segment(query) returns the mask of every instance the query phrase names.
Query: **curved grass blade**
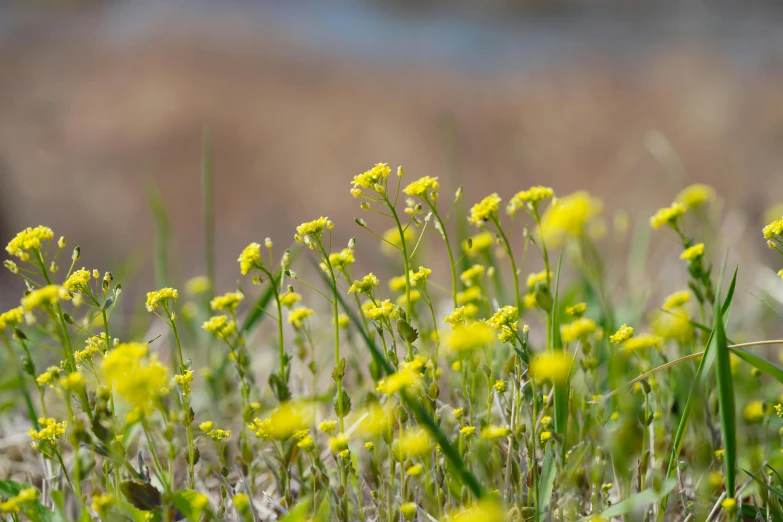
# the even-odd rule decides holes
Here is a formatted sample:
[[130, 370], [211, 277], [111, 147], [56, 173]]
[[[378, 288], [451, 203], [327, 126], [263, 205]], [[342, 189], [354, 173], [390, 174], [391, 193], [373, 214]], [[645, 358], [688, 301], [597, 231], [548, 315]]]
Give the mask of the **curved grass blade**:
[[[619, 517], [633, 512], [641, 506], [652, 504], [662, 497], [666, 497], [675, 488], [677, 481], [673, 477], [665, 481], [660, 490], [651, 489], [647, 489], [632, 496], [611, 506], [599, 514], [601, 518], [609, 520], [615, 517]], [[594, 515], [580, 519], [579, 522], [586, 522], [590, 520], [594, 520]]]
[[[682, 448], [691, 410], [697, 393], [710, 369], [715, 357], [715, 349], [711, 350], [714, 328], [708, 339], [704, 356], [702, 357], [689, 393], [675, 436], [667, 467], [666, 478], [671, 477], [674, 473], [678, 457]], [[736, 286], [737, 268], [735, 270], [727, 294], [720, 309], [720, 313], [723, 322], [727, 321]], [[657, 519], [659, 521], [663, 520], [668, 500], [668, 495], [664, 495]], [[725, 257], [718, 284], [718, 288], [722, 288], [723, 275], [725, 268]]]
[[537, 514], [538, 520], [544, 520], [544, 516], [549, 507], [556, 474], [555, 459], [555, 455], [550, 444], [546, 450], [542, 466], [541, 474], [538, 486], [538, 499]]
[[741, 359], [753, 366], [764, 373], [783, 383], [783, 369], [777, 366], [765, 359], [744, 349], [735, 349], [731, 351]]
[[[736, 410], [728, 344], [726, 338], [723, 322], [717, 305], [715, 311], [715, 327], [713, 339], [713, 344], [716, 357], [715, 363], [718, 390], [718, 400], [722, 434], [725, 453], [723, 458], [725, 473], [725, 484], [727, 495], [732, 498], [735, 494], [736, 478]], [[716, 299], [716, 306], [718, 303], [720, 290]]]
[[[474, 475], [469, 471], [460, 455], [434, 420], [419, 401], [403, 390], [400, 394], [403, 401], [412, 412], [417, 421], [428, 431], [440, 448], [443, 454], [450, 463], [464, 485], [468, 487], [476, 498], [481, 498], [483, 494], [483, 489]], [[382, 352], [369, 336], [365, 330], [363, 325], [355, 313], [347, 304], [341, 294], [337, 293], [339, 304], [350, 320], [361, 334], [367, 345], [373, 358], [386, 375], [394, 374], [394, 369], [384, 356]], [[327, 285], [331, 285], [331, 282], [323, 272], [318, 270], [319, 274]]]

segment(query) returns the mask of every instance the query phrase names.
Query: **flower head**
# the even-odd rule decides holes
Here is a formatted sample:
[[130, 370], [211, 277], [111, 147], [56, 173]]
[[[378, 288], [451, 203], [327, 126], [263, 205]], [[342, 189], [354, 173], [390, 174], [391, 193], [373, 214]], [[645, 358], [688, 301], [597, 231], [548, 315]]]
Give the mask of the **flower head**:
[[261, 244], [254, 242], [252, 242], [243, 250], [237, 260], [240, 265], [240, 271], [242, 275], [248, 274], [251, 269], [265, 266], [264, 265], [260, 252]]
[[232, 312], [236, 310], [239, 304], [244, 298], [244, 294], [239, 291], [235, 292], [231, 292], [214, 298], [210, 301], [210, 306], [213, 311], [228, 311]]
[[554, 247], [560, 246], [567, 237], [580, 237], [584, 235], [586, 225], [600, 215], [603, 209], [603, 205], [600, 200], [593, 198], [587, 192], [579, 191], [559, 199], [548, 207], [541, 220], [541, 233], [543, 241], [548, 245]]
[[14, 308], [0, 314], [0, 333], [7, 328], [21, 323], [23, 319], [24, 315], [24, 310], [22, 306]]
[[547, 199], [552, 199], [556, 196], [552, 188], [541, 186], [534, 186], [527, 190], [519, 192], [511, 198], [506, 210], [509, 215], [513, 216], [521, 209], [527, 207], [532, 211], [536, 209], [541, 202]]
[[162, 365], [158, 360], [156, 355], [148, 355], [148, 345], [140, 343], [123, 343], [116, 346], [105, 355], [101, 365], [107, 382], [133, 409], [129, 416], [128, 421], [133, 422], [150, 413], [154, 404], [160, 397], [168, 392], [169, 377], [167, 367]]
[[16, 235], [7, 245], [6, 250], [10, 255], [18, 257], [23, 261], [29, 260], [29, 251], [41, 251], [42, 241], [51, 240], [54, 236], [52, 229], [44, 226], [38, 226], [34, 228], [29, 227]]
[[666, 225], [677, 228], [678, 220], [686, 213], [686, 207], [680, 203], [676, 202], [669, 207], [659, 209], [650, 219], [650, 223], [653, 229], [658, 229], [662, 226]]
[[58, 285], [48, 285], [32, 291], [24, 297], [22, 298], [21, 303], [24, 310], [28, 312], [43, 306], [54, 306], [62, 298], [67, 295], [65, 289]]
[[494, 339], [493, 333], [489, 326], [482, 322], [476, 322], [455, 328], [446, 342], [452, 351], [459, 353], [467, 352], [482, 348], [492, 343]]
[[680, 203], [689, 208], [697, 208], [701, 206], [705, 203], [714, 200], [716, 196], [714, 188], [708, 185], [702, 184], [692, 184], [684, 189], [676, 196], [675, 201]]
[[617, 331], [615, 334], [611, 335], [609, 339], [611, 343], [616, 344], [620, 344], [632, 337], [633, 333], [633, 328], [625, 324], [623, 324]]
[[510, 435], [510, 430], [508, 426], [487, 425], [481, 432], [481, 437], [485, 439], [492, 440], [501, 438]]
[[436, 177], [424, 176], [406, 186], [403, 190], [404, 193], [410, 196], [414, 196], [422, 198], [427, 198], [429, 194], [439, 189], [438, 178]]
[[589, 335], [595, 332], [597, 327], [596, 323], [592, 320], [584, 317], [581, 317], [572, 322], [561, 326], [561, 334], [563, 342], [572, 342], [586, 338]]
[[662, 306], [663, 309], [670, 309], [677, 308], [682, 306], [690, 300], [691, 296], [690, 291], [684, 290], [686, 291], [681, 291], [675, 292], [667, 296]]
[[387, 179], [391, 172], [391, 169], [387, 163], [378, 163], [369, 170], [361, 174], [354, 176], [352, 183], [354, 189], [359, 189], [363, 188], [368, 189], [373, 189]]
[[692, 261], [702, 256], [704, 252], [704, 243], [698, 243], [684, 250], [681, 255], [680, 259], [688, 261]]
[[54, 418], [39, 418], [38, 423], [41, 429], [37, 431], [33, 429], [28, 431], [28, 435], [33, 439], [32, 443], [33, 447], [37, 448], [42, 444], [55, 445], [59, 439], [64, 435], [67, 429], [67, 422], [65, 421], [58, 423]]
[[533, 359], [530, 366], [530, 372], [533, 377], [539, 381], [550, 380], [556, 384], [560, 384], [566, 381], [571, 367], [571, 359], [562, 350], [556, 350], [537, 354]]
[[66, 280], [62, 285], [68, 292], [75, 292], [86, 291], [91, 280], [91, 272], [83, 268], [82, 269], [74, 271]]
[[190, 279], [185, 283], [186, 291], [191, 295], [198, 295], [207, 292], [211, 287], [211, 282], [208, 276], [197, 276]]
[[358, 293], [366, 295], [371, 295], [374, 288], [376, 288], [379, 284], [379, 280], [373, 273], [369, 273], [360, 280], [357, 280], [353, 282], [349, 289], [349, 293]]
[[641, 335], [630, 338], [623, 342], [622, 347], [624, 351], [631, 352], [651, 348], [661, 349], [663, 343], [663, 339], [657, 335], [645, 334], [641, 334]]
[[493, 219], [497, 219], [499, 206], [501, 199], [495, 192], [485, 198], [481, 201], [473, 206], [470, 210], [469, 220], [470, 224], [481, 227], [485, 222]]
[[223, 315], [217, 315], [210, 318], [210, 319], [203, 323], [202, 328], [208, 332], [216, 334], [225, 339], [232, 335], [236, 330], [236, 325], [234, 321], [229, 321], [227, 316]]
[[289, 322], [297, 331], [303, 328], [306, 319], [313, 315], [313, 310], [309, 308], [303, 307], [297, 307], [299, 308], [292, 309], [289, 315]]
[[779, 238], [783, 235], [783, 218], [773, 221], [764, 227], [762, 231], [765, 239], [770, 239], [774, 237]]
[[179, 297], [177, 289], [167, 287], [156, 291], [148, 292], [147, 294], [146, 307], [149, 312], [152, 312], [157, 309], [160, 304], [167, 306], [169, 300], [175, 300]]
[[468, 287], [475, 286], [479, 285], [485, 271], [485, 266], [478, 264], [476, 264], [464, 271], [460, 276], [460, 280]]

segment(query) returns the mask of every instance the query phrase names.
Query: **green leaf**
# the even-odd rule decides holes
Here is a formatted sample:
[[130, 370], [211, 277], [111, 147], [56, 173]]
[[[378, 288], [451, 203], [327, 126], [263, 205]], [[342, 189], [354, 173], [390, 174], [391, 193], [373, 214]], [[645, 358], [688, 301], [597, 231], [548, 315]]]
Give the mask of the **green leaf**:
[[765, 359], [744, 349], [733, 349], [732, 352], [741, 359], [753, 366], [764, 373], [783, 383], [783, 369], [777, 366]]
[[396, 325], [398, 333], [402, 339], [409, 343], [413, 343], [417, 340], [419, 336], [418, 331], [411, 326], [406, 321], [402, 319], [398, 319]]
[[748, 471], [743, 469], [743, 471], [751, 477], [760, 485], [764, 487], [768, 492], [772, 494], [779, 499], [783, 501], [783, 492], [778, 491], [777, 489], [773, 488], [764, 481]]
[[150, 511], [159, 508], [162, 503], [162, 498], [160, 493], [155, 487], [148, 483], [133, 480], [135, 481], [125, 481], [120, 483], [120, 489], [128, 501], [135, 507], [141, 510]]
[[718, 306], [719, 302], [720, 288], [716, 295], [714, 320], [715, 326], [713, 339], [714, 351], [716, 355], [716, 368], [718, 400], [722, 434], [725, 453], [723, 460], [725, 472], [725, 484], [728, 497], [735, 496], [736, 474], [736, 413], [734, 393], [729, 351], [723, 323]]
[[197, 522], [209, 504], [208, 498], [204, 494], [191, 490], [183, 490], [175, 492], [172, 497], [172, 501], [177, 510], [189, 520]]
[[[712, 339], [715, 332], [715, 324], [708, 339], [704, 355], [701, 359], [686, 402], [675, 436], [667, 468], [666, 478], [671, 477], [674, 473], [678, 458], [683, 444], [691, 410], [705, 378], [708, 373], [715, 358], [715, 350], [710, 348], [713, 346]], [[736, 285], [737, 269], [736, 268], [725, 299], [721, 308], [721, 314], [724, 324], [727, 320]], [[658, 517], [659, 522], [663, 519], [669, 495], [663, 497]], [[725, 266], [725, 260], [721, 273], [719, 287], [722, 287], [723, 273]]]
[[[61, 514], [55, 511], [50, 511], [37, 500], [30, 502], [26, 502], [20, 505], [22, 513], [33, 522], [66, 522]], [[23, 489], [34, 488], [31, 484], [25, 483], [20, 483], [9, 480], [0, 481], [0, 496], [9, 499], [18, 495]]]
[[550, 443], [547, 448], [545, 454], [538, 486], [538, 506], [537, 511], [539, 520], [543, 520], [545, 514], [549, 507], [555, 479], [556, 473], [554, 452]]
[[312, 500], [309, 498], [304, 498], [299, 502], [286, 514], [278, 521], [281, 522], [305, 522], [309, 509], [312, 504]]
[[[613, 505], [600, 513], [601, 518], [609, 519], [625, 515], [643, 507], [651, 504], [666, 496], [673, 490], [677, 483], [676, 479], [670, 478], [664, 482], [660, 490], [651, 489], [647, 489]], [[593, 514], [589, 517], [582, 518], [579, 522], [586, 522], [593, 519]]]

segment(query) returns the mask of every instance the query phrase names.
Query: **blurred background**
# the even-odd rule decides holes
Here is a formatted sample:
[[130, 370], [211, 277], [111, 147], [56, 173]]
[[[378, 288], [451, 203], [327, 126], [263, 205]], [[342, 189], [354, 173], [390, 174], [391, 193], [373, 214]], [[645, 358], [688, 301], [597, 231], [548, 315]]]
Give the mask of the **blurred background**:
[[[236, 257], [243, 246], [269, 236], [279, 245], [288, 246], [297, 224], [324, 214], [333, 218], [342, 241], [353, 235], [377, 249], [377, 242], [351, 222], [362, 213], [348, 192], [351, 177], [378, 162], [405, 166], [408, 177], [440, 176], [445, 195], [464, 183], [467, 205], [496, 190], [505, 199], [532, 184], [546, 184], [562, 195], [582, 187], [603, 200], [609, 224], [617, 209], [629, 210], [633, 230], [648, 229], [647, 218], [690, 182], [713, 184], [723, 200], [722, 238], [731, 248], [730, 260], [761, 259], [739, 274], [749, 289], [771, 275], [781, 260], [767, 251], [760, 233], [765, 210], [783, 198], [783, 7], [770, 2], [448, 1], [265, 2], [241, 1], [141, 1], [4, 2], [0, 11], [0, 235], [4, 244], [22, 227], [44, 223], [82, 247], [84, 265], [112, 269], [129, 259], [140, 276], [152, 280], [152, 243], [155, 231], [148, 194], [159, 190], [168, 211], [182, 279], [205, 272], [200, 176], [203, 133], [210, 132], [214, 159], [218, 291], [232, 288], [238, 276]], [[655, 234], [652, 253], [659, 263], [677, 263], [678, 246], [668, 234]], [[4, 305], [17, 301], [18, 292], [5, 292]]]

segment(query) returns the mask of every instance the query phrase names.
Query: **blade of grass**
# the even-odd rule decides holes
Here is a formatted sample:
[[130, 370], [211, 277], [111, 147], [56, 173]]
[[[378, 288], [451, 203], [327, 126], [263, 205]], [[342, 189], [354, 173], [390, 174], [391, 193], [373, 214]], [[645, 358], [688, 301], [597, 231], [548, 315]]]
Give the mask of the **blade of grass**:
[[[400, 395], [403, 401], [412, 412], [417, 421], [427, 430], [440, 447], [443, 454], [450, 463], [463, 484], [468, 487], [476, 498], [482, 498], [483, 490], [477, 479], [467, 468], [462, 458], [443, 432], [420, 402], [403, 390]], [[347, 304], [342, 295], [337, 293], [339, 304], [350, 320], [361, 334], [373, 358], [387, 376], [395, 373], [394, 369], [386, 359], [381, 351], [365, 330], [361, 321]], [[322, 271], [317, 270], [325, 284], [332, 284]]]
[[[629, 497], [611, 506], [599, 514], [601, 518], [609, 520], [615, 517], [619, 517], [625, 515], [634, 511], [641, 506], [652, 504], [662, 497], [667, 496], [673, 490], [677, 483], [676, 478], [670, 478], [665, 481], [659, 490], [651, 489], [647, 489]], [[590, 520], [595, 520], [594, 515], [580, 519], [579, 522], [586, 522]]]
[[742, 470], [747, 474], [756, 482], [760, 485], [764, 487], [767, 491], [771, 493], [776, 497], [781, 500], [783, 500], [783, 493], [777, 490], [769, 485], [763, 480], [759, 478], [754, 474], [744, 469]]
[[[563, 443], [562, 446], [561, 459], [565, 458], [568, 417], [570, 384], [570, 371], [569, 376], [564, 383], [556, 384], [554, 388], [553, 404], [554, 412], [554, 429], [562, 438]], [[552, 309], [550, 315], [550, 334], [551, 346], [548, 348], [553, 351], [562, 349], [562, 341], [560, 333], [559, 292], [559, 281], [562, 265], [562, 250], [558, 262], [557, 271], [555, 277], [555, 289]]]
[[757, 299], [768, 307], [773, 311], [780, 317], [783, 318], [783, 314], [775, 307], [767, 301], [753, 293], [748, 291], [748, 293]]
[[214, 295], [215, 277], [215, 252], [214, 229], [213, 182], [212, 155], [211, 141], [209, 132], [205, 128], [202, 139], [202, 170], [201, 174], [202, 182], [202, 200], [204, 223], [204, 231], [206, 263], [206, 272], [210, 282], [209, 296]]
[[555, 463], [555, 456], [551, 444], [547, 448], [544, 458], [539, 482], [537, 514], [537, 520], [544, 520], [544, 516], [549, 507], [556, 474]]
[[765, 359], [744, 349], [733, 349], [733, 353], [741, 359], [745, 361], [764, 373], [783, 383], [783, 369], [777, 366]]
[[[684, 439], [692, 407], [703, 381], [708, 373], [715, 358], [715, 349], [711, 350], [714, 327], [708, 339], [704, 356], [702, 357], [689, 393], [675, 436], [667, 467], [666, 478], [671, 477], [675, 470]], [[737, 269], [736, 267], [728, 290], [727, 295], [720, 309], [722, 321], [727, 321], [736, 285]], [[663, 497], [657, 520], [662, 521], [665, 514], [668, 498], [668, 494]], [[726, 262], [724, 256], [718, 287], [721, 289]]]
[[161, 193], [158, 187], [153, 182], [148, 189], [148, 202], [153, 215], [155, 226], [155, 245], [154, 268], [156, 283], [159, 288], [169, 287], [170, 282], [170, 275], [168, 271], [168, 260], [169, 254], [168, 250], [171, 234], [170, 223], [167, 210]]
[[725, 485], [728, 497], [734, 497], [736, 482], [736, 410], [729, 352], [723, 323], [718, 306], [720, 291], [720, 286], [716, 295], [714, 320], [715, 324], [715, 332], [713, 338], [714, 350], [716, 354], [716, 362], [715, 366], [717, 381], [718, 400], [722, 434], [725, 453], [723, 458], [725, 473]]

